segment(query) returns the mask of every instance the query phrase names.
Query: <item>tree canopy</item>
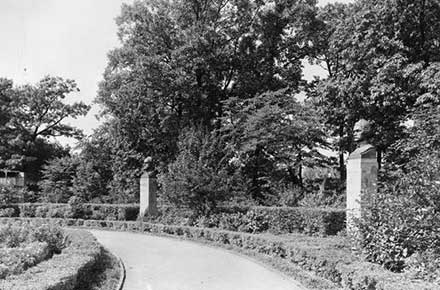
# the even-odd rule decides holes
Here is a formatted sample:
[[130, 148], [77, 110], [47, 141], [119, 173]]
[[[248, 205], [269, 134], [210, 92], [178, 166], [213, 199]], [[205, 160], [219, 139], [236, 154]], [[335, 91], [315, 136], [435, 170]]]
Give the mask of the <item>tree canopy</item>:
[[0, 108], [1, 112], [0, 125], [0, 132], [2, 132], [2, 140], [0, 146], [0, 167], [10, 169], [27, 171], [29, 179], [39, 180], [41, 166], [48, 160], [55, 157], [60, 157], [67, 154], [69, 150], [63, 147], [50, 138], [59, 136], [76, 137], [82, 136], [80, 130], [65, 123], [68, 117], [74, 118], [85, 115], [90, 107], [81, 102], [69, 104], [62, 101], [67, 95], [78, 90], [76, 84], [73, 80], [65, 80], [59, 77], [46, 76], [34, 86], [30, 84], [14, 87], [12, 81], [4, 79], [0, 80]]

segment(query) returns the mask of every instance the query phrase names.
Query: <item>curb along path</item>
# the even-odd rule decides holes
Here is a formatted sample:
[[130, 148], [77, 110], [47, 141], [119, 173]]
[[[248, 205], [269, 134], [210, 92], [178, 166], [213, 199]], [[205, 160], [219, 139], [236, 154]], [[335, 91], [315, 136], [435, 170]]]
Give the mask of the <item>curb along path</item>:
[[250, 260], [221, 249], [216, 249], [191, 242], [134, 233], [93, 230], [88, 230], [95, 235], [101, 244], [123, 260], [126, 270], [126, 278], [123, 289], [128, 290], [222, 290], [226, 289], [233, 290], [306, 290], [298, 283], [259, 264]]

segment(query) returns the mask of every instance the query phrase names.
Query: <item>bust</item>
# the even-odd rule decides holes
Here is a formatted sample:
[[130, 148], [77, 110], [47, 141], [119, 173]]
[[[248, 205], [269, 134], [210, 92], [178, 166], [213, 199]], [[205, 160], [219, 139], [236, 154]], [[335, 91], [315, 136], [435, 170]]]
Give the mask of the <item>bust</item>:
[[367, 138], [370, 137], [372, 132], [371, 127], [371, 123], [368, 121], [364, 119], [360, 119], [359, 121], [355, 123], [353, 131], [354, 131], [354, 141], [358, 143], [359, 144], [363, 143], [367, 143]]
[[149, 176], [152, 177], [156, 176], [155, 171], [153, 164], [153, 160], [151, 156], [149, 156], [145, 158], [143, 164], [143, 172]]
[[372, 134], [372, 130], [370, 122], [364, 119], [360, 119], [359, 121], [355, 123], [353, 131], [354, 140], [357, 145], [357, 149], [350, 154], [349, 159], [364, 156], [362, 157], [373, 158], [376, 154], [376, 150], [375, 152], [374, 146], [368, 143], [368, 138], [370, 138]]

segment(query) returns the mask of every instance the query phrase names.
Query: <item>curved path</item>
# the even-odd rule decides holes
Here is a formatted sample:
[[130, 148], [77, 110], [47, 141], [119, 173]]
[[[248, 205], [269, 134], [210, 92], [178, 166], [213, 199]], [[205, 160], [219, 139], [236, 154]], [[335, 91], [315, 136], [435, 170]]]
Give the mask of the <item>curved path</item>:
[[104, 246], [122, 259], [126, 268], [126, 278], [124, 290], [249, 290], [306, 290], [298, 283], [255, 262], [241, 256], [233, 254], [226, 250], [213, 248], [186, 241], [133, 233], [90, 230]]

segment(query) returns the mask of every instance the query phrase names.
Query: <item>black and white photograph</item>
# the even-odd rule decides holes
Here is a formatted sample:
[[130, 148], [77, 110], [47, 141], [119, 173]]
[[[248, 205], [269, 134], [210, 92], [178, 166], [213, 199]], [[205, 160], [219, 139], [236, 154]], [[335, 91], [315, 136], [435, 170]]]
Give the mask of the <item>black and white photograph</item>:
[[0, 290], [440, 290], [440, 0], [0, 0]]

